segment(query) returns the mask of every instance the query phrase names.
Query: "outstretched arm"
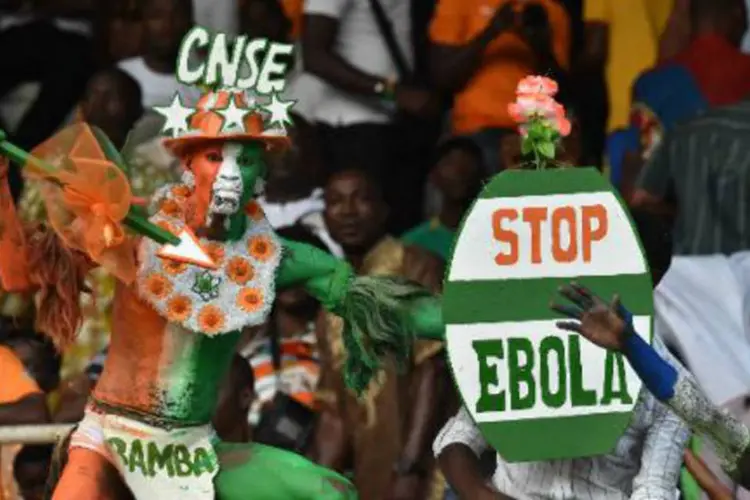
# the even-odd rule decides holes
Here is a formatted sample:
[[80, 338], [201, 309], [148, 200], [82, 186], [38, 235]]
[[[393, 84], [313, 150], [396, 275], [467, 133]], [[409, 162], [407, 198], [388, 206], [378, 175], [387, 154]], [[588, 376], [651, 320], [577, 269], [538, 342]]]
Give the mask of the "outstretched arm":
[[301, 285], [330, 311], [344, 318], [344, 342], [347, 352], [345, 379], [348, 386], [358, 392], [363, 391], [380, 366], [379, 359], [393, 354], [399, 362], [406, 363], [409, 359], [412, 344], [415, 338], [441, 339], [443, 330], [440, 301], [426, 290], [414, 284], [401, 279], [385, 277], [356, 277], [352, 268], [348, 263], [310, 245], [283, 239], [285, 254], [276, 278], [278, 287]]
[[[667, 405], [695, 431], [707, 435], [716, 445], [724, 469], [735, 478], [741, 471], [741, 463], [750, 460], [750, 430], [726, 411], [713, 405], [686, 370], [682, 369], [676, 361], [668, 362], [633, 329], [630, 313], [621, 306], [616, 297], [610, 306], [582, 286], [573, 284], [560, 292], [575, 305], [552, 305], [555, 310], [575, 320], [561, 322], [557, 325], [566, 330], [578, 332], [592, 342], [607, 349], [622, 352], [648, 389], [658, 399]], [[748, 478], [740, 478], [749, 485], [750, 473]]]
[[[380, 282], [384, 286], [382, 292], [387, 293], [388, 283], [396, 281], [388, 278], [367, 278], [355, 279], [354, 271], [347, 262], [310, 245], [289, 240], [282, 240], [285, 251], [285, 256], [281, 264], [277, 278], [278, 288], [302, 284], [311, 295], [321, 302], [326, 309], [338, 315], [346, 303], [346, 294], [352, 287], [365, 282]], [[404, 302], [399, 305], [404, 313], [404, 319], [418, 338], [430, 340], [444, 340], [444, 331], [440, 298], [412, 285], [401, 290]], [[383, 295], [383, 299], [390, 298]], [[376, 300], [380, 297], [372, 297]]]

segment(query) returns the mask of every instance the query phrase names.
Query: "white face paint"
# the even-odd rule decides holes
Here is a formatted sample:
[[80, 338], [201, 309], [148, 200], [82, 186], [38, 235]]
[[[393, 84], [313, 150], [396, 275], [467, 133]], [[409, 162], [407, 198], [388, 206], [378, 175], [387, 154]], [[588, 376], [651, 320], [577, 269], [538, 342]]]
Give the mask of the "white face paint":
[[227, 216], [235, 214], [239, 210], [244, 187], [239, 164], [237, 160], [241, 151], [240, 144], [228, 143], [223, 146], [222, 151], [223, 160], [219, 169], [212, 188], [212, 197], [208, 211], [208, 221], [212, 220], [214, 215], [223, 215]]

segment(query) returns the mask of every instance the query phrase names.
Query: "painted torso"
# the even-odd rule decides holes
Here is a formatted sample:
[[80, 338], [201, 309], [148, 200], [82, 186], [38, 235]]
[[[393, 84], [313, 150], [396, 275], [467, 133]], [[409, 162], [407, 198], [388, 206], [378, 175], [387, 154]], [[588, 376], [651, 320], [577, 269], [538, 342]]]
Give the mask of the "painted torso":
[[[207, 423], [213, 414], [219, 387], [229, 367], [242, 328], [263, 323], [270, 309], [274, 296], [275, 273], [281, 258], [281, 244], [259, 211], [251, 211], [246, 232], [238, 241], [223, 243], [200, 240], [218, 266], [216, 270], [209, 270], [193, 265], [162, 259], [156, 255], [157, 245], [145, 239], [139, 244], [139, 270], [136, 282], [130, 287], [119, 282], [114, 301], [112, 340], [103, 373], [93, 396], [103, 402], [186, 424]], [[150, 220], [176, 232], [184, 225], [180, 211], [181, 201], [174, 195], [183, 195], [187, 188], [181, 186], [168, 190], [159, 212]]]

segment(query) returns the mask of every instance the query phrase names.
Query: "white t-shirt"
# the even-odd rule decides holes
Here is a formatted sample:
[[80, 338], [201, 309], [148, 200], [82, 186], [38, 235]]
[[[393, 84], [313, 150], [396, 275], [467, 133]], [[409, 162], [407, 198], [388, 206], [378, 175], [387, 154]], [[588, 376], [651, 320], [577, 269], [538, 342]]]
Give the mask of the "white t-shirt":
[[149, 68], [142, 57], [129, 58], [118, 63], [118, 67], [129, 74], [139, 83], [142, 93], [142, 104], [144, 108], [149, 109], [155, 106], [167, 106], [171, 103], [176, 91], [181, 87], [175, 74], [168, 74], [158, 73]]
[[[338, 38], [334, 48], [340, 56], [352, 66], [368, 74], [385, 78], [398, 78], [398, 72], [381, 34], [368, 0], [306, 0], [304, 10], [305, 15], [321, 15], [339, 20]], [[332, 125], [346, 125], [358, 123], [387, 123], [390, 119], [390, 115], [384, 107], [379, 106], [377, 99], [349, 94], [339, 90], [326, 83], [320, 101], [316, 107], [315, 118], [319, 121]], [[410, 3], [403, 0], [379, 0], [391, 23], [395, 37], [408, 64], [413, 64], [413, 52], [411, 46], [411, 20]]]
[[258, 202], [261, 206], [270, 225], [276, 229], [292, 226], [298, 223], [305, 227], [321, 240], [328, 248], [331, 253], [340, 257], [344, 255], [340, 246], [333, 240], [328, 231], [323, 218], [323, 213], [325, 206], [322, 189], [316, 187], [308, 197], [286, 203], [269, 203], [263, 195], [258, 198]]
[[239, 15], [238, 0], [193, 0], [194, 12], [194, 19], [196, 24], [206, 28], [215, 33], [223, 33], [231, 36], [236, 35], [238, 31]]

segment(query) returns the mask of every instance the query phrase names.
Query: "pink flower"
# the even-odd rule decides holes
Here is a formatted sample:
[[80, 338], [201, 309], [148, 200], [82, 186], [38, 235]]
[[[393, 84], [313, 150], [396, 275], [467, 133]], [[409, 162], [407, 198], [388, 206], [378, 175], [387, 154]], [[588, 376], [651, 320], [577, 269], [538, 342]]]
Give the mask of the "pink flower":
[[533, 95], [540, 94], [551, 97], [555, 95], [558, 91], [558, 84], [553, 80], [545, 77], [532, 75], [524, 78], [518, 83], [516, 94], [520, 96], [525, 95]]
[[553, 98], [543, 94], [529, 94], [527, 95], [519, 95], [514, 103], [508, 104], [508, 112], [514, 120], [519, 123], [523, 123], [534, 117], [555, 118], [558, 112], [557, 107], [558, 105]]

